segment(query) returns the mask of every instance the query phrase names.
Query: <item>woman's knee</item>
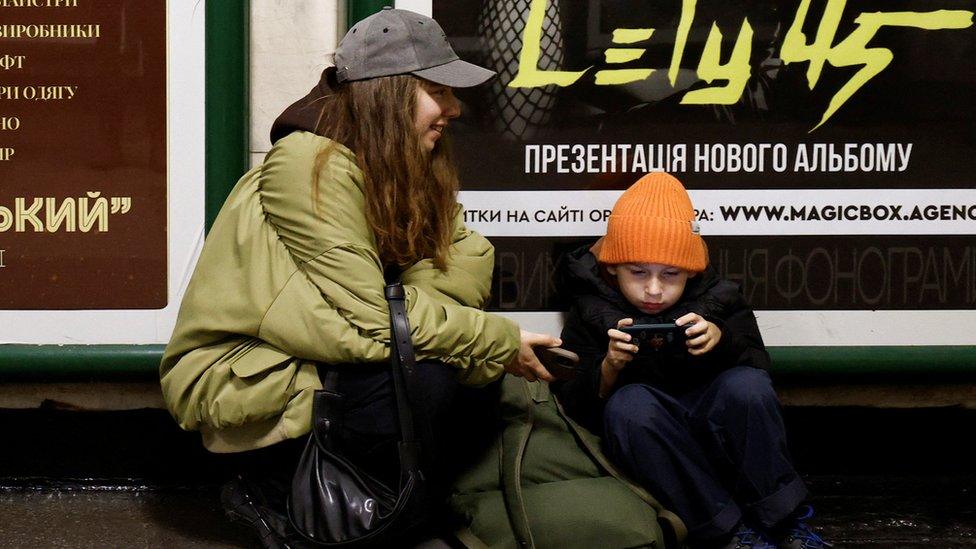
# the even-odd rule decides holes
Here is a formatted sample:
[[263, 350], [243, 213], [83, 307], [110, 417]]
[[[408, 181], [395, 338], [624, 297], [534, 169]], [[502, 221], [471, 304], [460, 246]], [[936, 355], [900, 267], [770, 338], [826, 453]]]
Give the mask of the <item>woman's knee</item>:
[[447, 413], [453, 403], [459, 388], [459, 384], [456, 377], [456, 368], [438, 361], [424, 361], [416, 364], [417, 387], [423, 402], [415, 404], [421, 406], [435, 419]]

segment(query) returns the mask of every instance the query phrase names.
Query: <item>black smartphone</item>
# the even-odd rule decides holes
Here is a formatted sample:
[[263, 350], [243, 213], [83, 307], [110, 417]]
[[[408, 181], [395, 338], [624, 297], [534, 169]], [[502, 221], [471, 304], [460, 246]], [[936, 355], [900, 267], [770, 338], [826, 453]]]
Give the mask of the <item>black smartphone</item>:
[[685, 347], [685, 331], [690, 325], [678, 326], [674, 323], [661, 323], [659, 324], [638, 324], [618, 328], [619, 330], [632, 336], [631, 342], [639, 347], [641, 352], [658, 352], [670, 348]]
[[552, 375], [558, 379], [574, 379], [580, 371], [579, 361], [579, 357], [576, 353], [557, 347], [535, 347], [534, 349], [537, 357], [543, 365]]

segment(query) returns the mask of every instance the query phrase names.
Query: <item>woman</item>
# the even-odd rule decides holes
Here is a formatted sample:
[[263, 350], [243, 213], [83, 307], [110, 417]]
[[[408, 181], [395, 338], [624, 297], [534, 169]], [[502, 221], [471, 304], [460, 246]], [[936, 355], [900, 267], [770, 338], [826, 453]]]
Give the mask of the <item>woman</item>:
[[315, 132], [294, 131], [278, 139], [263, 164], [247, 173], [234, 188], [213, 225], [183, 301], [175, 330], [161, 364], [161, 384], [168, 408], [184, 429], [201, 430], [205, 447], [214, 452], [237, 452], [258, 449], [300, 437], [310, 430], [312, 394], [329, 378], [348, 399], [342, 435], [355, 457], [378, 469], [395, 463], [396, 421], [387, 366], [390, 330], [384, 288], [386, 278], [400, 278], [406, 290], [408, 314], [421, 377], [431, 393], [424, 404], [434, 418], [451, 407], [456, 380], [467, 385], [485, 385], [507, 372], [530, 379], [552, 379], [533, 354], [532, 346], [560, 344], [554, 337], [521, 331], [513, 321], [480, 310], [488, 298], [494, 251], [485, 238], [466, 229], [456, 199], [457, 179], [442, 134], [460, 111], [452, 87], [479, 85], [494, 73], [459, 60], [435, 21], [415, 13], [387, 8], [355, 25], [342, 40], [335, 54], [336, 66], [324, 77], [335, 91], [316, 101], [320, 111]]

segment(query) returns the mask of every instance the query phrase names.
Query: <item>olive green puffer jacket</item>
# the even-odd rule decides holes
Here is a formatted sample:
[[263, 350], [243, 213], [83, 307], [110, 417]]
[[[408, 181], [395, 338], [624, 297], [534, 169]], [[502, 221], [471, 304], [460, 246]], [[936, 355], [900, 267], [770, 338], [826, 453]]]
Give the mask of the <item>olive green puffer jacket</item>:
[[[233, 452], [258, 448], [309, 432], [312, 393], [321, 387], [315, 363], [381, 362], [388, 358], [389, 325], [383, 271], [365, 215], [363, 176], [351, 151], [337, 144], [321, 171], [316, 199], [312, 190], [316, 154], [331, 141], [307, 132], [295, 132], [279, 140], [261, 165], [244, 175], [231, 192], [209, 234], [181, 306], [175, 329], [160, 366], [162, 391], [169, 410], [184, 429], [201, 430], [206, 448], [216, 452]], [[412, 265], [403, 274], [409, 320], [418, 360], [435, 359], [457, 367], [461, 382], [476, 385], [495, 380], [518, 351], [520, 330], [512, 321], [480, 310], [489, 295], [494, 250], [485, 238], [464, 228], [459, 210], [447, 271], [437, 270], [428, 259]]]

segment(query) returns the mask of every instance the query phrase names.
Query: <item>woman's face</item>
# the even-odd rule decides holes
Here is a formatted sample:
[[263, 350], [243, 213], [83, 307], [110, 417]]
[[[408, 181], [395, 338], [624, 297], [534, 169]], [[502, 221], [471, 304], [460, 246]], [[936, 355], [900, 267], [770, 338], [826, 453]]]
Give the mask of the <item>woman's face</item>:
[[450, 119], [456, 118], [460, 113], [459, 103], [454, 95], [451, 87], [423, 80], [417, 90], [417, 103], [415, 117], [415, 127], [418, 133], [421, 143], [427, 151], [432, 151], [438, 140], [446, 128]]

